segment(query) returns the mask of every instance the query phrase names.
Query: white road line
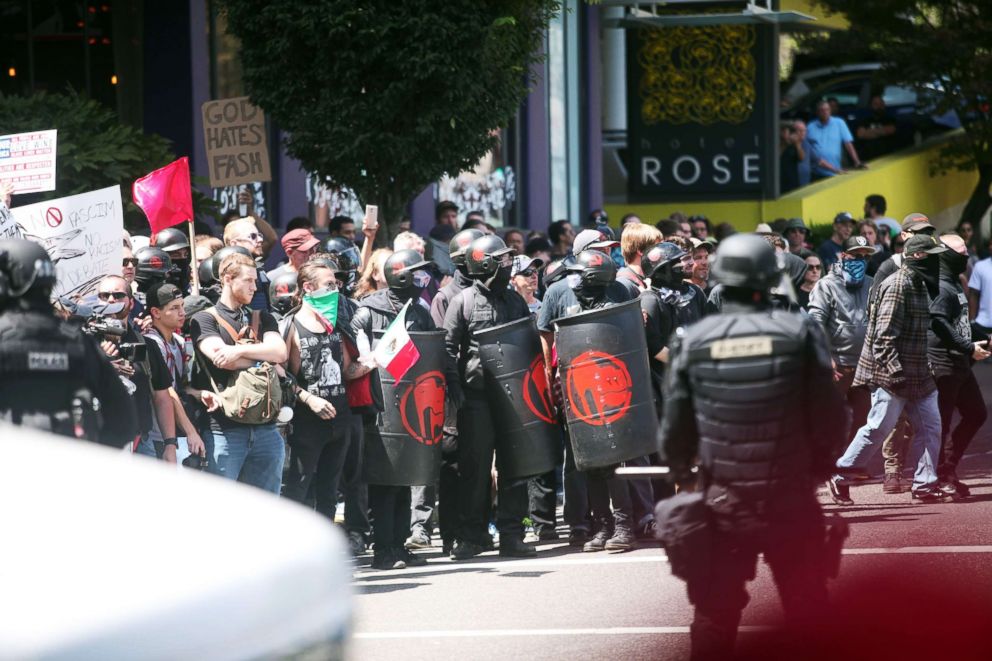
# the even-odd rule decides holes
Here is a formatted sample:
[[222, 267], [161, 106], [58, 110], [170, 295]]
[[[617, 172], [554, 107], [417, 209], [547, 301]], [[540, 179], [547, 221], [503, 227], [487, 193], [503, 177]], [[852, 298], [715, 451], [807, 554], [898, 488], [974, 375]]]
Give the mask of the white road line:
[[[506, 561], [471, 562], [462, 563], [442, 560], [423, 566], [385, 573], [380, 571], [361, 570], [354, 576], [357, 581], [374, 577], [378, 580], [401, 579], [408, 576], [426, 573], [470, 571], [480, 569], [494, 569], [512, 571], [536, 569], [548, 567], [565, 567], [591, 565], [610, 565], [656, 563], [668, 563], [665, 554], [635, 555], [631, 556], [618, 554], [614, 556], [541, 558]], [[843, 555], [931, 554], [973, 554], [992, 553], [992, 545], [951, 545], [947, 546], [924, 546], [861, 548], [848, 548], [843, 550]]]
[[[689, 634], [689, 626], [668, 626], [666, 627], [631, 627], [597, 628], [547, 629], [485, 629], [387, 632], [358, 632], [352, 635], [356, 639], [397, 639], [420, 638], [465, 638], [488, 637], [551, 636], [603, 635], [650, 635]], [[753, 633], [773, 630], [773, 627], [757, 626], [741, 626], [738, 633]]]

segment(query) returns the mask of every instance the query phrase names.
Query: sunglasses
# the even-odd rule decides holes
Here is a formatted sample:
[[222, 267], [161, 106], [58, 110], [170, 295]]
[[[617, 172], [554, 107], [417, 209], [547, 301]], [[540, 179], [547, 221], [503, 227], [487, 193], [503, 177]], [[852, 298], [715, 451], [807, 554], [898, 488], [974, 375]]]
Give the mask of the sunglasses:
[[253, 232], [238, 240], [245, 241], [249, 241], [258, 242], [262, 241], [264, 237], [259, 233]]
[[536, 270], [532, 268], [529, 268], [524, 270], [517, 273], [518, 276], [526, 277], [530, 277], [536, 274]]
[[811, 270], [822, 270], [822, 265], [808, 265], [808, 269]]
[[125, 300], [129, 295], [125, 292], [99, 292], [97, 295], [99, 299], [103, 301], [116, 300]]
[[131, 267], [136, 268], [139, 262], [137, 258], [124, 258], [122, 266], [126, 268], [126, 267], [130, 266]]

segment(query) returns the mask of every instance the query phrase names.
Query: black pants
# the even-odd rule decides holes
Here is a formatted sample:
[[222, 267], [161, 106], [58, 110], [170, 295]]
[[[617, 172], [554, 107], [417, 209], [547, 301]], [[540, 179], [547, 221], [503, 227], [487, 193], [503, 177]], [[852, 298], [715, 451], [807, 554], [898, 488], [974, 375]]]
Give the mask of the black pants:
[[[654, 510], [655, 502], [653, 486], [650, 479], [642, 479], [622, 480], [627, 483], [632, 510], [632, 523], [639, 527], [654, 519]], [[646, 467], [652, 465], [649, 456], [644, 456], [625, 462], [626, 466]]]
[[442, 453], [440, 475], [437, 491], [437, 519], [439, 532], [444, 542], [453, 542], [458, 535], [458, 499], [459, 481], [457, 457], [456, 451]]
[[[966, 373], [957, 373], [937, 378], [938, 400], [942, 429], [942, 443], [938, 468], [938, 476], [945, 480], [953, 475], [970, 442], [987, 419], [987, 411], [985, 401], [973, 372], [970, 368]], [[961, 419], [956, 427], [950, 432], [951, 423], [955, 408], [960, 413]]]
[[368, 500], [374, 522], [373, 531], [373, 539], [375, 546], [375, 552], [378, 554], [388, 548], [402, 548], [408, 535], [411, 503], [410, 486], [386, 486], [369, 484], [368, 489]]
[[[494, 460], [496, 433], [491, 409], [483, 393], [473, 392], [467, 396], [464, 404], [458, 413], [458, 476], [459, 538], [466, 541], [480, 543], [488, 539], [489, 513], [491, 509], [491, 468]], [[515, 536], [522, 539], [524, 531], [523, 520], [527, 515], [528, 503], [526, 481], [516, 481], [500, 480], [498, 486], [497, 527], [501, 535]]]
[[690, 631], [692, 661], [732, 659], [741, 613], [749, 600], [745, 585], [755, 577], [758, 553], [762, 553], [771, 570], [784, 610], [787, 624], [801, 629], [823, 623], [827, 604], [827, 571], [822, 561], [825, 537], [822, 515], [814, 510], [800, 520], [771, 528], [757, 544], [752, 540], [742, 540], [730, 532], [716, 533], [703, 578], [687, 585], [689, 599], [696, 609]]
[[[317, 511], [333, 521], [335, 517], [338, 498], [338, 491], [352, 439], [351, 413], [344, 406], [338, 409], [338, 418], [323, 423], [329, 426], [330, 436], [318, 457], [311, 490]], [[294, 423], [294, 437], [299, 431]], [[292, 436], [290, 443], [293, 448]]]
[[590, 506], [597, 530], [604, 529], [611, 530], [619, 527], [632, 528], [632, 506], [629, 488], [625, 481], [612, 476], [613, 468], [603, 468], [586, 471]]
[[[290, 461], [282, 491], [284, 497], [300, 503], [310, 503], [308, 496], [313, 482], [315, 496], [322, 489], [332, 490], [336, 493], [347, 453], [351, 442], [347, 420], [321, 420], [297, 412], [289, 439]], [[332, 507], [329, 515], [333, 520], [334, 512]], [[318, 472], [323, 474], [315, 480]]]
[[527, 483], [530, 517], [533, 522], [535, 533], [539, 534], [544, 531], [554, 531], [556, 527], [556, 509], [557, 501], [556, 478], [556, 470], [531, 478]]
[[358, 533], [367, 538], [371, 532], [371, 527], [369, 519], [368, 486], [363, 478], [364, 448], [362, 415], [351, 413], [349, 425], [351, 429], [351, 439], [342, 474], [340, 489], [344, 498], [344, 526], [346, 531]]
[[563, 512], [564, 521], [569, 527], [571, 532], [579, 530], [589, 532], [592, 526], [590, 515], [589, 493], [586, 473], [577, 470], [570, 441], [565, 437], [564, 442], [565, 461], [563, 472], [564, 505]]

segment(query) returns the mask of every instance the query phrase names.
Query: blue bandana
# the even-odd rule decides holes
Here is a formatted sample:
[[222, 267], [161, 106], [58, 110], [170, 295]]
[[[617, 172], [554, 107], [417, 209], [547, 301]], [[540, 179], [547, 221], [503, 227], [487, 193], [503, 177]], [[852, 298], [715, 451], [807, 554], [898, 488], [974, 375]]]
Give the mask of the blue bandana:
[[861, 259], [842, 260], [842, 269], [844, 281], [847, 286], [852, 287], [860, 286], [864, 280], [866, 269], [866, 261]]

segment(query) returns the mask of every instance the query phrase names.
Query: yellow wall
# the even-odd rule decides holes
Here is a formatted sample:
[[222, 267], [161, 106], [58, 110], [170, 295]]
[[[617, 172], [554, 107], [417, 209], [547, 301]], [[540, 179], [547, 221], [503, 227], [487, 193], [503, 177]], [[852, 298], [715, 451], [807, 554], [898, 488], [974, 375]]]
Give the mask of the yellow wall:
[[929, 166], [941, 145], [953, 135], [926, 143], [921, 146], [872, 161], [869, 170], [858, 171], [824, 180], [799, 189], [772, 201], [685, 202], [654, 204], [622, 204], [606, 205], [606, 211], [616, 222], [627, 213], [636, 213], [644, 222], [653, 223], [675, 211], [705, 215], [715, 224], [728, 221], [740, 230], [751, 231], [760, 222], [769, 222], [777, 218], [801, 217], [808, 225], [830, 223], [838, 212], [847, 211], [856, 217], [862, 217], [864, 198], [871, 194], [882, 194], [889, 204], [887, 215], [898, 220], [912, 212], [922, 212], [933, 218], [968, 199], [978, 180], [977, 171], [952, 171], [943, 175], [930, 176]]

